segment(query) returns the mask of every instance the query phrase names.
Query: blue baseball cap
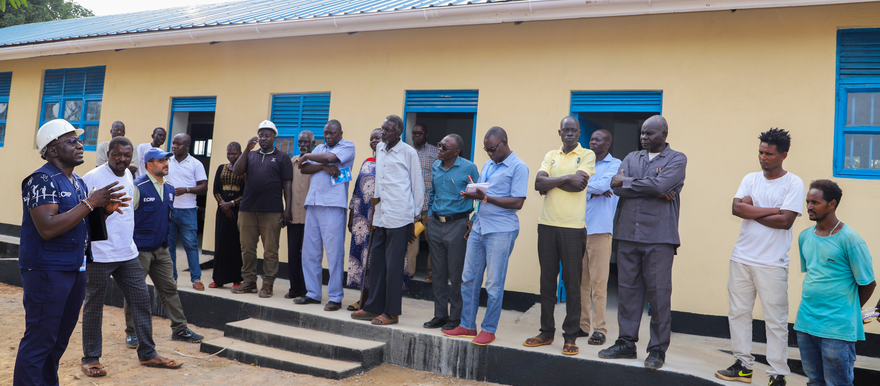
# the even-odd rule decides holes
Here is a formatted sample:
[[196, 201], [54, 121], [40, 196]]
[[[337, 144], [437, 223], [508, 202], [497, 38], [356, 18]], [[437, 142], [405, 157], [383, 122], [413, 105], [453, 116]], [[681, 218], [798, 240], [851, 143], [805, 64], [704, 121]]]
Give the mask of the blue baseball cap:
[[144, 158], [144, 162], [148, 162], [154, 159], [161, 159], [168, 158], [174, 154], [170, 152], [165, 152], [157, 148], [151, 148], [145, 153]]

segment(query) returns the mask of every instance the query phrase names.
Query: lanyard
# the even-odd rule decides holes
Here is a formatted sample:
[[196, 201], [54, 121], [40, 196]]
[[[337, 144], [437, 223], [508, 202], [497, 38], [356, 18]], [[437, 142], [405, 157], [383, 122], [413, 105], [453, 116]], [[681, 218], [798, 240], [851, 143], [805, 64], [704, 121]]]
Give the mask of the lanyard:
[[486, 182], [488, 182], [492, 174], [495, 174], [493, 173], [499, 169], [502, 164], [500, 164], [500, 163], [496, 165], [496, 167], [486, 174], [485, 179]]

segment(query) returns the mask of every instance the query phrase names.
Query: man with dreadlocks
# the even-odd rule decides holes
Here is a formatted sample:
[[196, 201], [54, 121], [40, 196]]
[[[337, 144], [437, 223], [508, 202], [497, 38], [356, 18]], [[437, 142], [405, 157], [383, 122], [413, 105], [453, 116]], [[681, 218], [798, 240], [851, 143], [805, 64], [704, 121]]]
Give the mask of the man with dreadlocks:
[[787, 156], [791, 140], [788, 131], [776, 128], [761, 133], [758, 156], [762, 172], [753, 172], [744, 177], [733, 199], [732, 214], [743, 219], [741, 232], [732, 252], [728, 287], [729, 295], [729, 323], [732, 350], [737, 361], [727, 369], [716, 371], [716, 377], [725, 380], [751, 383], [755, 357], [751, 355], [752, 337], [752, 316], [756, 295], [760, 297], [766, 327], [768, 368], [769, 386], [786, 385], [785, 377], [790, 371], [787, 363], [788, 328], [787, 321], [789, 313], [788, 292], [789, 251], [793, 238], [792, 226], [796, 218], [802, 215], [805, 187], [803, 181], [797, 176], [783, 169], [782, 165]]

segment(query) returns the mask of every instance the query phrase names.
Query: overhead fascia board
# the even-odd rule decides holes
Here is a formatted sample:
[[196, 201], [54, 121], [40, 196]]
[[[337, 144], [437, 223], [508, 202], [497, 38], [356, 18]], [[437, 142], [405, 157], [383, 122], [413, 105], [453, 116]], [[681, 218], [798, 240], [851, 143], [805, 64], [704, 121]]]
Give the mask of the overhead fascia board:
[[123, 49], [181, 45], [217, 42], [374, 31], [519, 22], [677, 13], [716, 11], [726, 10], [809, 6], [852, 3], [875, 2], [877, 0], [831, 1], [814, 1], [744, 0], [740, 1], [642, 0], [615, 0], [595, 1], [573, 0], [532, 0], [443, 7], [438, 7], [377, 13], [343, 15], [281, 21], [199, 27], [165, 31], [130, 33], [108, 36], [80, 38], [20, 45], [0, 48], [0, 60], [7, 60]]

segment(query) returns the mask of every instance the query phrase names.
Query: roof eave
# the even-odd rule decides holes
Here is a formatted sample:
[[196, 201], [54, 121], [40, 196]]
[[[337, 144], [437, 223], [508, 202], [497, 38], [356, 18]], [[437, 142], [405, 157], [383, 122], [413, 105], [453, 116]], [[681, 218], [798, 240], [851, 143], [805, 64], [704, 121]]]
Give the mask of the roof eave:
[[0, 60], [7, 60], [113, 50], [206, 43], [218, 41], [231, 41], [403, 29], [490, 24], [509, 22], [536, 21], [692, 12], [720, 11], [725, 10], [808, 6], [871, 2], [876, 0], [829, 1], [811, 0], [788, 1], [772, 0], [728, 0], [724, 1], [706, 0], [619, 0], [609, 1], [559, 0], [531, 0], [497, 3], [475, 4], [460, 6], [436, 7], [377, 13], [355, 14], [266, 22], [207, 26], [158, 31], [151, 31], [48, 41], [14, 46], [0, 47]]

